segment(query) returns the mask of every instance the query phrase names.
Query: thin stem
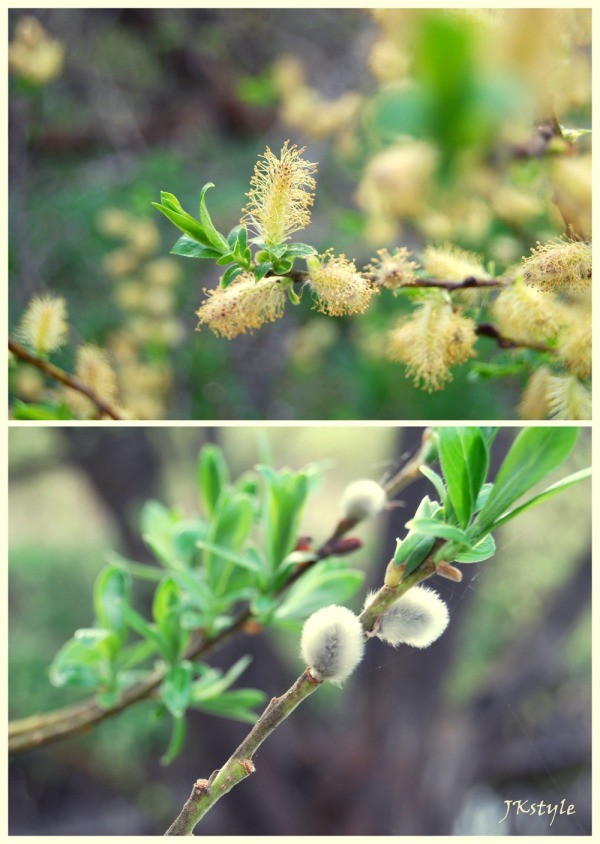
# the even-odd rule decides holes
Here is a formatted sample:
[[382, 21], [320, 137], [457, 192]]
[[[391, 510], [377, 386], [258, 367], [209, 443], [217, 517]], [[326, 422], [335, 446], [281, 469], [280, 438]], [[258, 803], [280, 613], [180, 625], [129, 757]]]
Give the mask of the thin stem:
[[[402, 285], [400, 289], [423, 288], [439, 288], [451, 291], [476, 288], [496, 288], [509, 286], [514, 283], [514, 279], [508, 278], [485, 279], [470, 276], [460, 281], [443, 279], [417, 277]], [[277, 276], [271, 272], [267, 274], [267, 278], [272, 276], [289, 279], [293, 282], [301, 284], [309, 280], [311, 274], [307, 271], [297, 270], [292, 270], [285, 274]], [[373, 281], [373, 276], [369, 273], [360, 273], [366, 280]]]
[[[264, 741], [294, 710], [304, 700], [323, 684], [313, 679], [308, 669], [300, 675], [292, 686], [280, 697], [273, 698], [248, 735], [223, 766], [212, 774], [209, 779], [198, 779], [194, 785], [191, 793], [182, 810], [164, 835], [191, 835], [196, 825], [218, 800], [248, 776], [255, 771], [253, 756]], [[394, 587], [383, 586], [359, 617], [366, 639], [369, 639], [379, 618], [396, 600], [413, 586], [435, 573], [433, 551], [420, 567]]]
[[515, 340], [504, 336], [496, 326], [491, 323], [481, 323], [476, 326], [475, 331], [478, 336], [487, 337], [496, 341], [500, 347], [504, 349], [523, 348], [527, 348], [535, 351], [544, 352], [552, 352], [552, 348], [544, 344], [520, 340]]
[[53, 364], [32, 354], [20, 344], [9, 337], [8, 344], [9, 350], [18, 358], [35, 367], [47, 376], [65, 385], [89, 398], [96, 406], [101, 415], [105, 415], [115, 420], [121, 420], [125, 418], [109, 403], [103, 399], [76, 377], [70, 374]]

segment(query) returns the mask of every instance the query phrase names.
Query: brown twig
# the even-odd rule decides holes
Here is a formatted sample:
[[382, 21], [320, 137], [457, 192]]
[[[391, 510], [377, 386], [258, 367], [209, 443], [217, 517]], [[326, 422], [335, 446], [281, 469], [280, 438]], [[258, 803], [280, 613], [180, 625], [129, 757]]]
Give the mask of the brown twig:
[[513, 339], [505, 337], [493, 323], [482, 323], [477, 325], [475, 330], [477, 335], [495, 340], [501, 348], [505, 349], [526, 348], [536, 351], [543, 352], [551, 352], [552, 348], [544, 344], [538, 344], [533, 342]]
[[115, 420], [123, 420], [125, 417], [118, 413], [118, 411], [77, 378], [51, 363], [34, 355], [19, 343], [9, 337], [8, 348], [13, 354], [21, 360], [35, 367], [47, 376], [82, 394], [91, 400], [96, 406], [101, 415], [105, 415]]
[[[402, 285], [399, 289], [426, 288], [436, 288], [452, 291], [477, 288], [495, 288], [508, 286], [513, 283], [515, 279], [502, 278], [488, 279], [469, 276], [459, 281], [453, 280], [430, 278], [421, 278], [417, 277]], [[272, 272], [268, 273], [266, 277], [277, 277], [289, 279], [295, 283], [303, 283], [309, 280], [310, 272], [301, 270], [293, 270], [279, 276]], [[367, 281], [374, 281], [374, 276], [370, 273], [360, 273]]]

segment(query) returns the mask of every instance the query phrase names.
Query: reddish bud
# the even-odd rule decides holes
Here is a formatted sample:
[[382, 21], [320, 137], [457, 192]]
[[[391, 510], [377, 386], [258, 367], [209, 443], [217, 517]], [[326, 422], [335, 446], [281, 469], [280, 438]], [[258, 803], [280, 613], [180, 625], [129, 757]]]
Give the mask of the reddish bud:
[[363, 547], [363, 541], [356, 537], [348, 537], [335, 540], [330, 546], [330, 554], [336, 556], [343, 556], [354, 552]]
[[303, 536], [298, 539], [297, 544], [294, 550], [299, 551], [308, 551], [312, 550], [312, 537]]
[[251, 635], [255, 635], [259, 633], [263, 630], [263, 626], [258, 621], [253, 619], [248, 619], [244, 624], [242, 629], [246, 633]]
[[435, 569], [437, 574], [447, 579], [457, 582], [462, 582], [462, 572], [447, 562], [442, 561], [436, 565]]

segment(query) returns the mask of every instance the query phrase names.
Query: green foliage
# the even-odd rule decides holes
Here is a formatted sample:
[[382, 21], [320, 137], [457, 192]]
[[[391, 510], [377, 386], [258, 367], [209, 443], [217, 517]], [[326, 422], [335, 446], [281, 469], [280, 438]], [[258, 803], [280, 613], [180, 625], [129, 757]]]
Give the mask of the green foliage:
[[[258, 623], [292, 627], [314, 610], [332, 601], [344, 601], [354, 593], [362, 581], [362, 573], [348, 568], [344, 560], [326, 560], [284, 592], [297, 566], [311, 559], [294, 553], [305, 503], [323, 468], [310, 465], [297, 472], [264, 465], [234, 481], [222, 450], [210, 444], [201, 450], [196, 471], [198, 497], [203, 513], [195, 519], [185, 519], [177, 512], [156, 501], [150, 501], [141, 509], [140, 524], [141, 535], [159, 564], [155, 567], [133, 561], [111, 551], [108, 564], [96, 578], [93, 600], [97, 626], [79, 630], [56, 654], [49, 673], [53, 685], [94, 690], [101, 705], [114, 706], [123, 690], [147, 679], [156, 663], [165, 671], [159, 690], [160, 711], [173, 719], [171, 740], [162, 760], [165, 764], [175, 759], [185, 740], [185, 713], [190, 707], [250, 723], [256, 718], [254, 708], [262, 703], [264, 695], [256, 689], [229, 689], [247, 667], [250, 658], [243, 658], [223, 674], [200, 660], [190, 661], [197, 653], [190, 645], [192, 633], [207, 643], [236, 623], [242, 602]], [[149, 621], [133, 605], [136, 579], [156, 584]]]
[[405, 577], [417, 570], [438, 544], [434, 560], [464, 563], [480, 562], [493, 556], [496, 546], [491, 532], [532, 506], [590, 476], [591, 470], [581, 470], [557, 482], [519, 506], [511, 508], [521, 497], [566, 460], [578, 436], [578, 428], [528, 428], [520, 432], [508, 452], [493, 483], [486, 483], [489, 466], [489, 453], [496, 432], [495, 428], [444, 427], [437, 430], [440, 463], [443, 477], [428, 467], [422, 467], [421, 471], [433, 485], [441, 502], [432, 502], [428, 496], [423, 499], [414, 517], [405, 524], [409, 531], [404, 540], [398, 540], [394, 561], [396, 566], [405, 565]]

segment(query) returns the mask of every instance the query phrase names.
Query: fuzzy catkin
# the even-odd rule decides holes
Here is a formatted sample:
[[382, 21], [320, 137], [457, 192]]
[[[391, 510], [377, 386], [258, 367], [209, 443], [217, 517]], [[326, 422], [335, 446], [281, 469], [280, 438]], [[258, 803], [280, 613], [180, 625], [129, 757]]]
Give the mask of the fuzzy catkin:
[[342, 511], [345, 518], [359, 521], [376, 515], [384, 508], [387, 498], [385, 491], [379, 484], [371, 480], [359, 480], [348, 485], [344, 491], [341, 502]]
[[364, 633], [358, 617], [345, 607], [332, 605], [319, 610], [309, 617], [304, 625], [301, 640], [301, 655], [315, 680], [321, 681], [328, 680], [335, 683], [343, 682], [354, 670], [362, 658], [364, 650]]
[[[434, 590], [421, 586], [415, 586], [399, 598], [380, 618], [380, 624], [377, 637], [395, 647], [404, 644], [419, 648], [426, 648], [439, 638], [447, 627], [449, 617], [447, 605]], [[366, 604], [370, 602], [372, 596], [368, 596]]]

